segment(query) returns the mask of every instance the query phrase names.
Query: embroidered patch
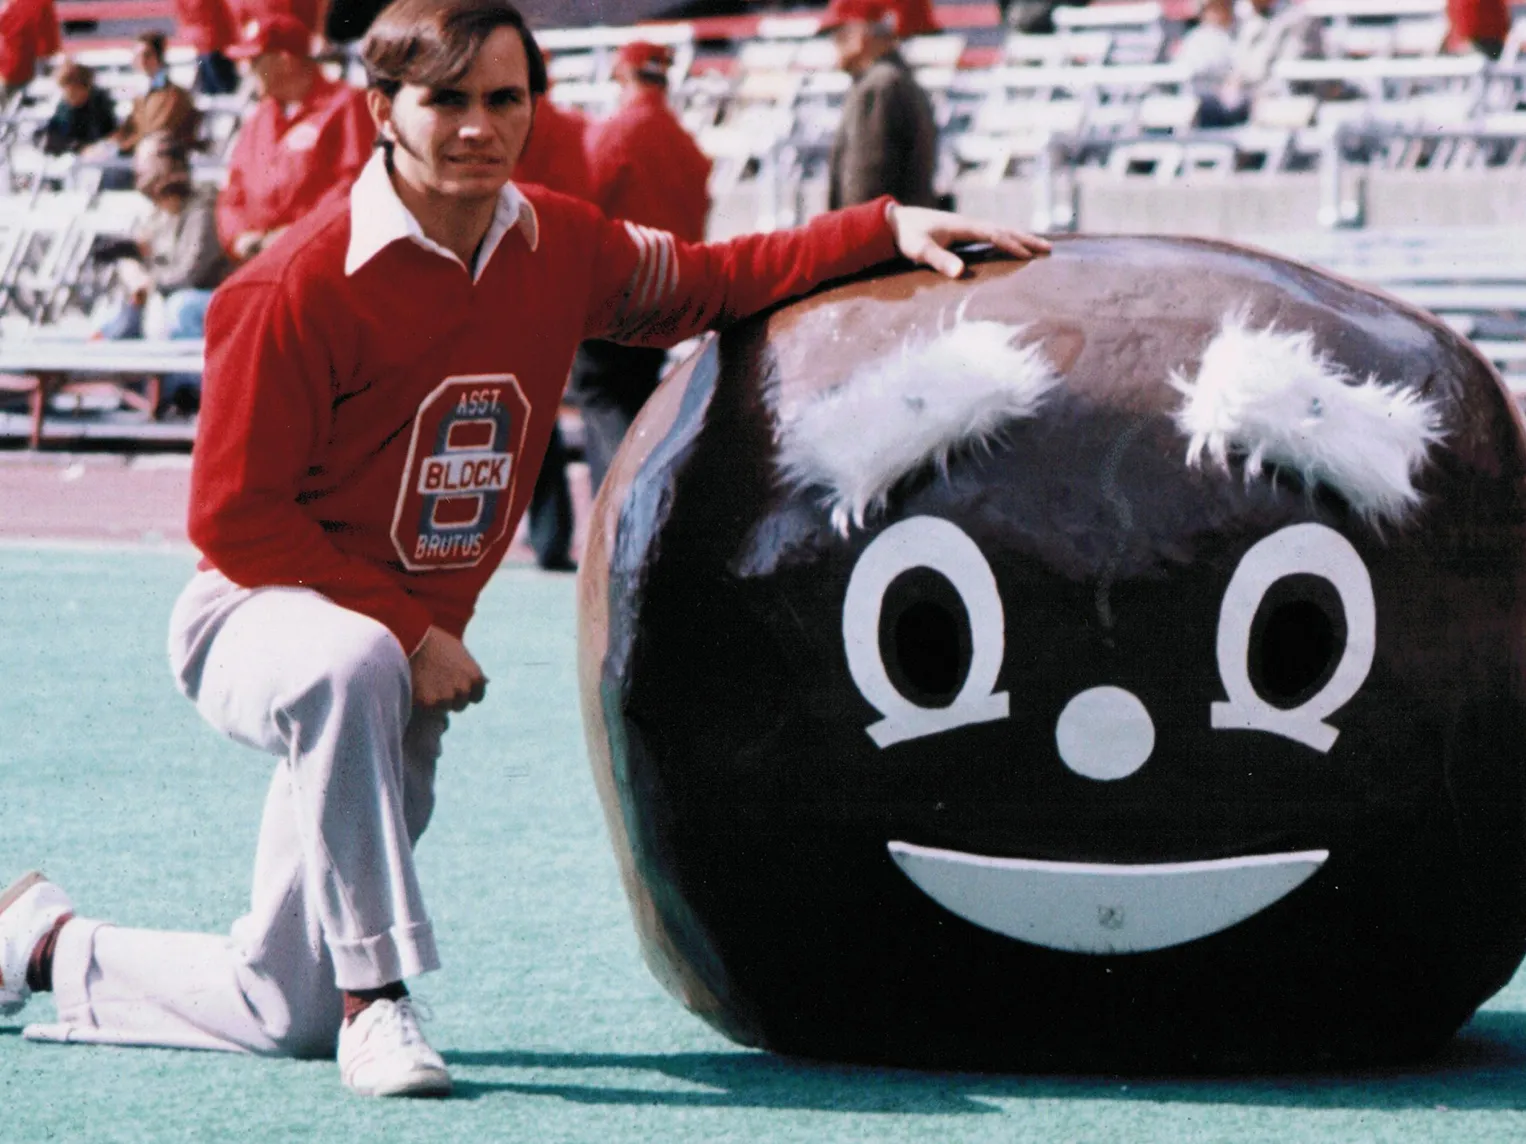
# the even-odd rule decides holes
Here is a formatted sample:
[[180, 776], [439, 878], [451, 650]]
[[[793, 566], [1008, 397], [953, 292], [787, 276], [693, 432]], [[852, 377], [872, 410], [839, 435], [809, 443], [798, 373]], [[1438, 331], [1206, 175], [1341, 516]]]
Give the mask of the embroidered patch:
[[515, 377], [506, 373], [448, 378], [425, 399], [415, 416], [407, 461], [393, 522], [392, 540], [405, 568], [415, 571], [468, 567], [478, 564], [506, 533], [530, 407]]

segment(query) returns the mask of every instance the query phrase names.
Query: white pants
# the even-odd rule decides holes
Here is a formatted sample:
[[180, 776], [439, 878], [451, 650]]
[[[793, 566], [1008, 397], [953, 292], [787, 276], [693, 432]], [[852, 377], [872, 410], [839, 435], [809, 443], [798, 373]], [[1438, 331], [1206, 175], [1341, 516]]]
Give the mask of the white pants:
[[60, 1023], [28, 1028], [31, 1039], [212, 1049], [298, 1056], [332, 1056], [342, 1015], [341, 989], [374, 988], [438, 968], [438, 957], [416, 878], [412, 850], [432, 811], [434, 772], [447, 719], [442, 712], [413, 710], [409, 661], [386, 627], [304, 588], [239, 589], [217, 572], [202, 572], [183, 590], [171, 620], [170, 659], [181, 688], [214, 727], [242, 743], [279, 756], [261, 822], [250, 911], [225, 936], [133, 930], [77, 918], [62, 929], [54, 958], [54, 996]]

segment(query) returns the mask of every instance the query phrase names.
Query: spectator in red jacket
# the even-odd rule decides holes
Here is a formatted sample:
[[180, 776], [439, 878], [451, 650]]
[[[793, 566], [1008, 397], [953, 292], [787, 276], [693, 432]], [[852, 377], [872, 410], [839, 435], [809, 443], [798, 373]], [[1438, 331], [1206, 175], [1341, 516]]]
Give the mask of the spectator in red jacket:
[[230, 160], [227, 182], [218, 202], [218, 232], [229, 253], [239, 262], [249, 260], [292, 224], [330, 199], [346, 195], [373, 150], [376, 131], [361, 91], [328, 79], [308, 53], [312, 34], [290, 14], [251, 22], [245, 40], [227, 50], [231, 58], [249, 59], [263, 97], [241, 129]]
[[233, 14], [226, 0], [172, 0], [180, 38], [190, 44], [199, 55], [194, 89], [209, 95], [230, 94], [238, 88], [237, 68], [225, 54], [225, 50], [239, 38]]
[[[617, 55], [612, 75], [620, 87], [620, 105], [615, 114], [594, 129], [588, 146], [595, 203], [610, 217], [669, 232], [686, 241], [702, 241], [709, 207], [708, 179], [712, 164], [674, 115], [668, 103], [668, 71], [673, 62], [669, 48], [639, 40], [625, 45]], [[585, 433], [585, 452], [593, 488], [596, 492], [632, 420], [657, 385], [667, 355], [661, 350], [594, 340], [581, 345], [572, 371], [571, 394], [582, 410]]]
[[60, 30], [53, 0], [0, 0], [0, 102], [24, 88], [35, 78], [38, 62], [58, 54], [62, 49]]
[[1510, 12], [1506, 0], [1447, 0], [1447, 11], [1449, 23], [1448, 49], [1453, 52], [1477, 51], [1494, 60], [1500, 57], [1511, 26]]
[[[532, 129], [513, 172], [516, 184], [534, 184], [587, 201], [594, 201], [586, 143], [590, 123], [579, 110], [557, 106], [546, 94], [536, 99]], [[528, 513], [528, 538], [539, 568], [554, 571], [574, 571], [576, 566], [570, 554], [575, 524], [572, 499], [567, 476], [568, 452], [559, 425], [553, 425], [548, 447], [532, 493]]]
[[594, 127], [589, 142], [589, 157], [595, 201], [607, 215], [666, 230], [688, 241], [702, 240], [709, 207], [707, 184], [711, 163], [678, 120], [668, 105], [668, 70], [672, 65], [672, 53], [667, 47], [640, 41], [626, 44], [617, 54], [612, 75], [620, 89], [619, 107], [611, 117]]

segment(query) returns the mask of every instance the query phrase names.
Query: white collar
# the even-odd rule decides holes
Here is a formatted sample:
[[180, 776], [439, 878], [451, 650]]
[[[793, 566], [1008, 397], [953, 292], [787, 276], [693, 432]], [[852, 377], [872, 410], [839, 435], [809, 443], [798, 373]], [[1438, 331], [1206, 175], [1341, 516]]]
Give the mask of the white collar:
[[[398, 240], [408, 240], [459, 265], [463, 265], [455, 254], [427, 237], [419, 223], [399, 198], [391, 182], [384, 153], [378, 150], [366, 164], [350, 191], [351, 235], [345, 262], [345, 275], [353, 275], [386, 247]], [[532, 205], [511, 181], [501, 191], [492, 222], [480, 248], [473, 279], [477, 281], [503, 237], [517, 225], [521, 227], [532, 252], [538, 247], [538, 218]]]

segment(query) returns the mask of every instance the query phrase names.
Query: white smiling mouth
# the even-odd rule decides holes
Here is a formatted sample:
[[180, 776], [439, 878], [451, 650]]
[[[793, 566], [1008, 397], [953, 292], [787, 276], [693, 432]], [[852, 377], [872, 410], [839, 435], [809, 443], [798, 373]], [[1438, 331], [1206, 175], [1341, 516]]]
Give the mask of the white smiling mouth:
[[1326, 849], [1204, 861], [1138, 865], [1085, 864], [983, 856], [892, 841], [887, 846], [898, 867], [931, 899], [967, 921], [1012, 938], [1056, 950], [1095, 954], [1147, 952], [1189, 942], [1226, 929], [1260, 912], [1302, 885], [1330, 856]]

